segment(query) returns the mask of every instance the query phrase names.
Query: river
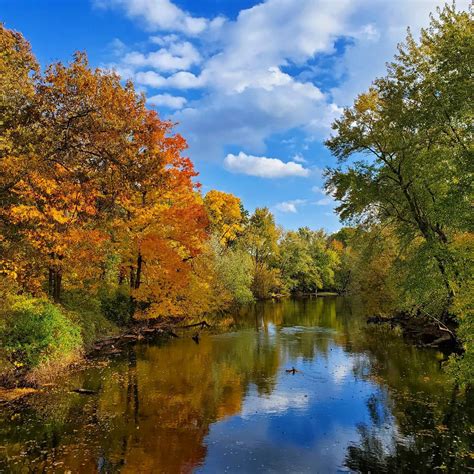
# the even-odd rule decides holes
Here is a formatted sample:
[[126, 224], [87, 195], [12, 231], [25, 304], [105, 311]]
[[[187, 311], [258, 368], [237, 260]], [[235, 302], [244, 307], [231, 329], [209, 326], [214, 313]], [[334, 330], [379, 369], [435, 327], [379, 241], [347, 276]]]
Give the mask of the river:
[[[473, 467], [471, 447], [474, 416], [472, 398], [458, 391], [441, 370], [442, 354], [410, 345], [394, 332], [384, 328], [366, 326], [363, 305], [340, 297], [322, 297], [311, 299], [260, 303], [247, 308], [235, 317], [228, 331], [220, 333], [202, 331], [199, 344], [192, 340], [192, 331], [180, 332], [180, 338], [155, 343], [131, 345], [111, 359], [97, 360], [90, 366], [64, 377], [53, 387], [9, 405], [0, 406], [0, 472], [37, 472], [218, 473], [289, 472], [293, 473], [372, 472], [464, 472]], [[69, 391], [78, 387], [94, 390], [97, 394], [83, 395]]]

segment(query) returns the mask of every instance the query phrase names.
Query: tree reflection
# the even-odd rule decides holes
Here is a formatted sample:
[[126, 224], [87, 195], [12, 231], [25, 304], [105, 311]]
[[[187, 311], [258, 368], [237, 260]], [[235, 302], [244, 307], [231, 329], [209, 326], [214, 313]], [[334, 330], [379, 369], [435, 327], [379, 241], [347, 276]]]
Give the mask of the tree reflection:
[[[468, 456], [469, 434], [465, 432], [473, 417], [472, 395], [459, 395], [440, 370], [436, 354], [409, 346], [391, 332], [366, 326], [362, 306], [340, 298], [302, 300], [259, 304], [249, 307], [235, 318], [235, 324], [229, 333], [216, 335], [203, 334], [199, 346], [192, 341], [190, 333], [183, 333], [181, 338], [167, 343], [131, 346], [112, 362], [68, 376], [61, 386], [0, 410], [0, 471], [13, 472], [27, 470], [29, 465], [36, 471], [109, 472], [188, 472], [203, 464], [207, 457], [209, 428], [218, 421], [241, 414], [249, 394], [267, 399], [276, 389], [287, 368], [298, 361], [330, 360], [334, 346], [350, 358], [352, 374], [355, 379], [369, 381], [374, 388], [366, 400], [367, 422], [357, 426], [359, 441], [348, 446], [345, 462], [349, 469], [364, 472], [398, 472], [409, 467], [411, 472], [430, 472], [441, 469], [461, 472]], [[99, 395], [87, 397], [68, 392], [77, 386], [96, 390]]]

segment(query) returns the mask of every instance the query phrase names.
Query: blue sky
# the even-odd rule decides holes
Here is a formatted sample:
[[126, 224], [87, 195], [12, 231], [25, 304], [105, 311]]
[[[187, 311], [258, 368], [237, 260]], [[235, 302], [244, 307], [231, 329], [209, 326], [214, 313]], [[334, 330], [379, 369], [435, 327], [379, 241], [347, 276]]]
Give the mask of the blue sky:
[[[373, 78], [384, 73], [385, 62], [391, 59], [408, 26], [415, 32], [428, 23], [428, 15], [443, 1], [433, 0], [268, 0], [262, 2], [244, 0], [0, 0], [0, 20], [8, 27], [22, 32], [31, 43], [34, 51], [43, 66], [57, 60], [68, 61], [75, 50], [86, 51], [93, 66], [116, 69], [124, 78], [131, 78], [139, 89], [145, 93], [150, 107], [156, 108], [162, 117], [178, 122], [177, 130], [187, 139], [190, 146], [188, 153], [195, 163], [204, 191], [218, 189], [238, 195], [250, 212], [256, 207], [267, 206], [275, 213], [277, 222], [288, 228], [306, 226], [334, 231], [341, 225], [333, 210], [335, 202], [323, 192], [322, 169], [336, 163], [322, 144], [330, 132], [330, 125], [344, 107], [368, 87]], [[458, 0], [458, 8], [467, 8], [468, 1]]]

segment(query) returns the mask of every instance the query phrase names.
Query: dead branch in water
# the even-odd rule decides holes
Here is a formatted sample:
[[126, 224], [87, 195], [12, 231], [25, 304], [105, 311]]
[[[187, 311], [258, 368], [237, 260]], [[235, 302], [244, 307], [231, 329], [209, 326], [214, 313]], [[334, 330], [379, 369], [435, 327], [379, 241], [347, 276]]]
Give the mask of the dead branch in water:
[[203, 329], [206, 327], [206, 328], [210, 328], [213, 327], [209, 324], [204, 320], [200, 322], [183, 326], [178, 326], [175, 328], [180, 329], [184, 329], [196, 327], [200, 326], [202, 330]]

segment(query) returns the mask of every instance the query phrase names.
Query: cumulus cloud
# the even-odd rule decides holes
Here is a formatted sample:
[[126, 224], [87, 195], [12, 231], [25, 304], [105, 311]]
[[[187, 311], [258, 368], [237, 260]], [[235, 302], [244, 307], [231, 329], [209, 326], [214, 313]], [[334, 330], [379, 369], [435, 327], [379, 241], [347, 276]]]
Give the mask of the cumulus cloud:
[[145, 54], [135, 51], [130, 52], [125, 55], [122, 62], [125, 64], [136, 68], [149, 67], [162, 71], [170, 71], [185, 70], [200, 62], [201, 58], [200, 54], [190, 42], [185, 41], [183, 42], [173, 42], [167, 47]]
[[177, 31], [190, 35], [196, 35], [201, 33], [208, 27], [211, 22], [207, 19], [199, 17], [194, 17], [177, 6], [169, 0], [95, 0], [95, 5], [100, 8], [121, 8], [131, 18], [136, 18], [144, 22], [148, 29], [154, 30]]
[[203, 87], [205, 84], [205, 79], [201, 76], [196, 76], [195, 74], [185, 71], [180, 71], [170, 76], [166, 77], [152, 70], [142, 71], [135, 73], [131, 73], [136, 83], [153, 88], [191, 89], [197, 89]]
[[180, 109], [186, 104], [187, 100], [186, 98], [177, 96], [173, 96], [169, 94], [158, 94], [148, 98], [147, 101], [150, 105], [159, 106], [163, 106], [172, 109]]
[[307, 201], [299, 199], [295, 199], [297, 200], [286, 201], [279, 203], [274, 206], [276, 210], [285, 213], [297, 213], [298, 211], [297, 207], [303, 204]]
[[250, 155], [240, 152], [238, 155], [228, 154], [223, 162], [229, 171], [263, 178], [280, 178], [294, 176], [305, 177], [309, 175], [309, 170], [305, 168], [300, 164], [292, 161], [286, 163], [276, 158], [259, 157]]
[[207, 79], [203, 76], [197, 76], [190, 72], [184, 71], [180, 71], [167, 78], [166, 85], [169, 87], [180, 89], [192, 89], [204, 87]]
[[[184, 110], [180, 108], [169, 118], [179, 123], [179, 130], [187, 138], [193, 158], [222, 159], [224, 147], [236, 146], [259, 155], [265, 155], [269, 137], [295, 130], [301, 131], [300, 142], [307, 138], [318, 141], [327, 136], [332, 122], [355, 97], [369, 86], [374, 77], [384, 72], [385, 62], [390, 60], [396, 51], [396, 43], [404, 39], [407, 25], [411, 25], [414, 31], [427, 24], [429, 12], [445, 0], [401, 0], [397, 2], [382, 2], [375, 0], [267, 0], [249, 8], [241, 10], [235, 19], [195, 17], [168, 0], [95, 0], [100, 6], [121, 8], [131, 18], [140, 19], [150, 29], [174, 34], [152, 35], [150, 41], [158, 51], [142, 52], [133, 51], [125, 53], [115, 69], [149, 89], [149, 95], [168, 92], [173, 89], [193, 90], [193, 99]], [[321, 66], [315, 65], [320, 57], [331, 58]], [[466, 8], [469, 0], [458, 0], [458, 7]], [[330, 81], [320, 81], [321, 68]], [[303, 162], [293, 159], [294, 165]]]

